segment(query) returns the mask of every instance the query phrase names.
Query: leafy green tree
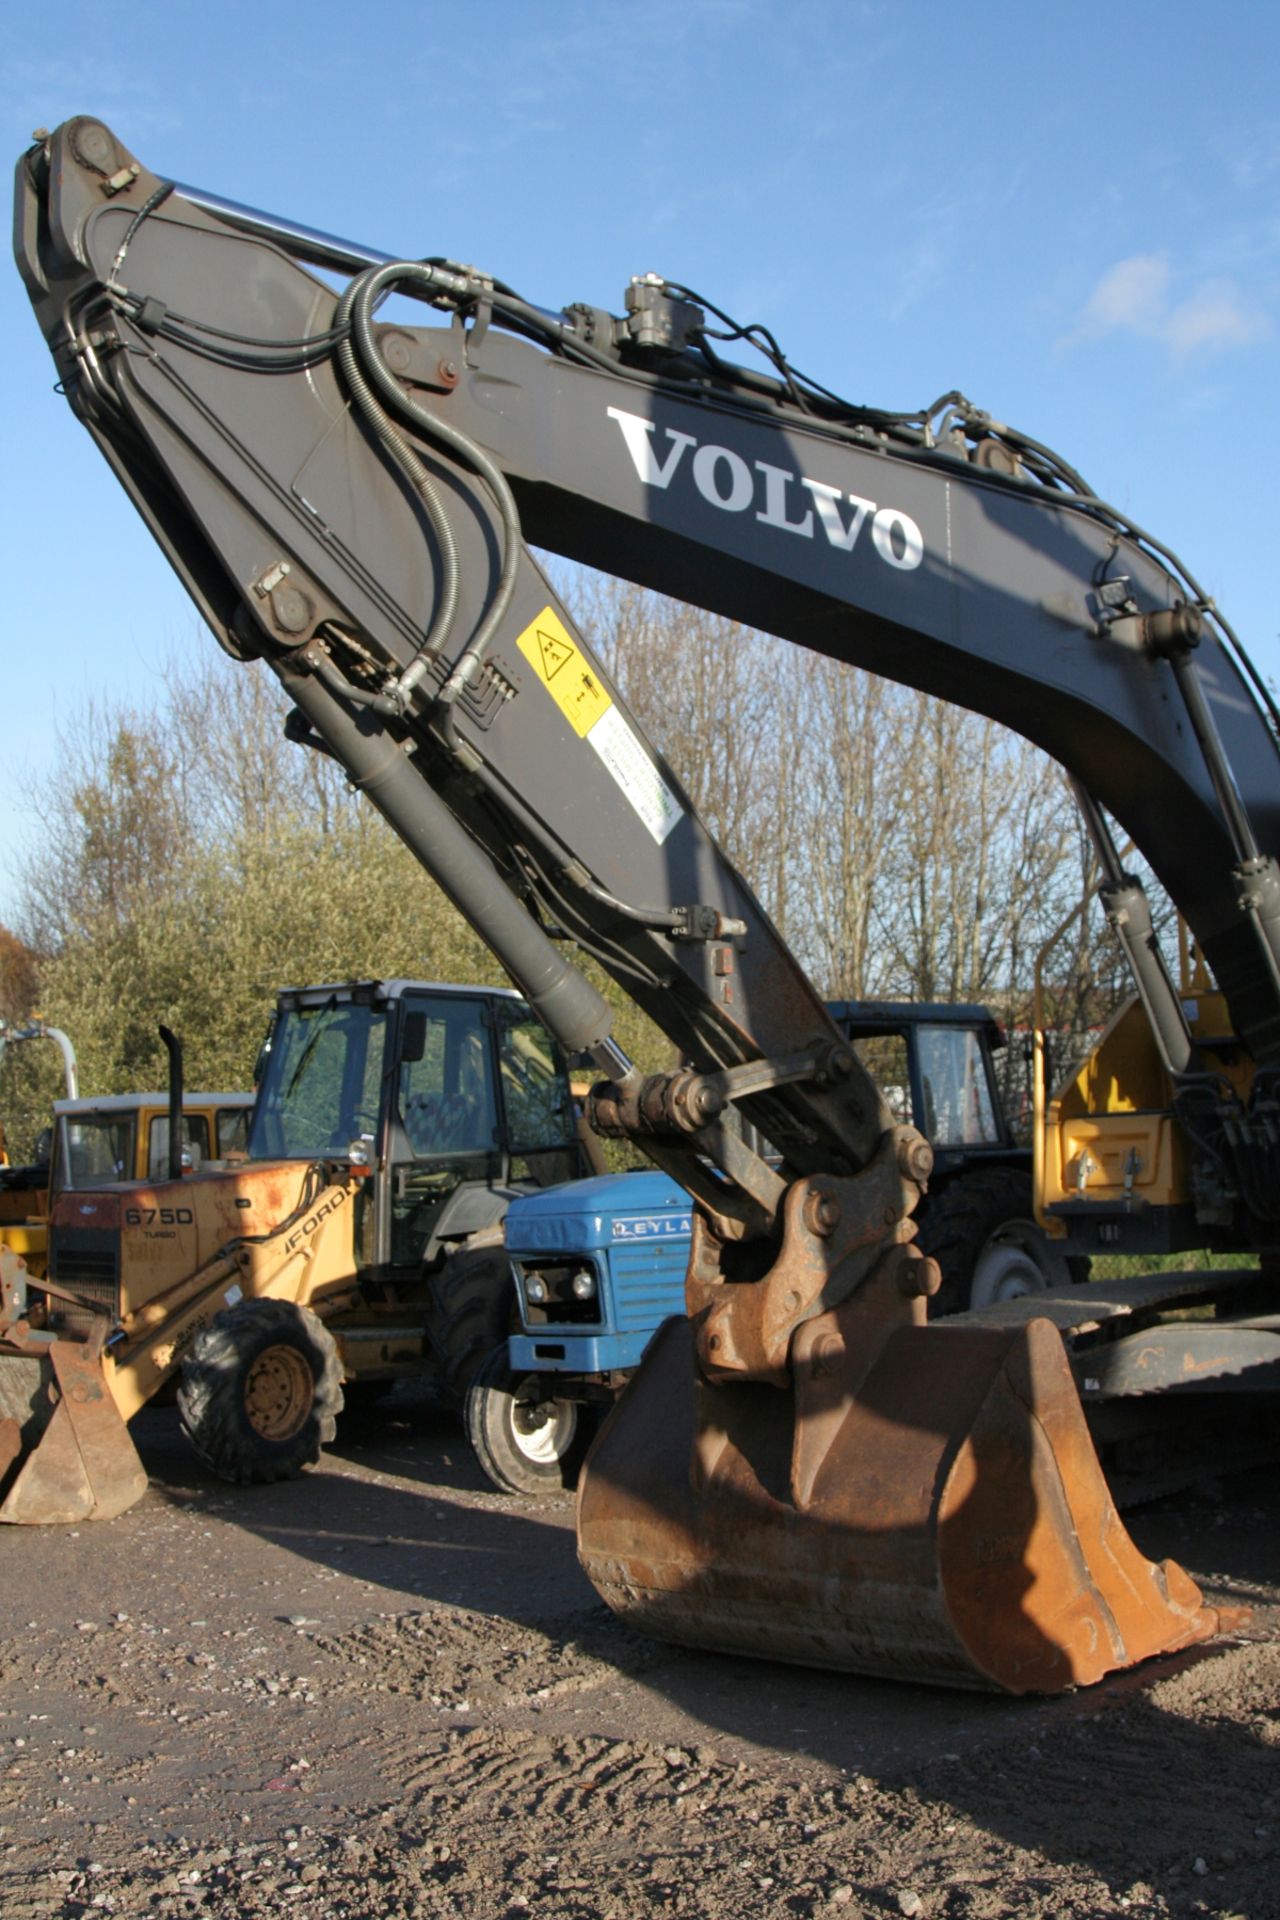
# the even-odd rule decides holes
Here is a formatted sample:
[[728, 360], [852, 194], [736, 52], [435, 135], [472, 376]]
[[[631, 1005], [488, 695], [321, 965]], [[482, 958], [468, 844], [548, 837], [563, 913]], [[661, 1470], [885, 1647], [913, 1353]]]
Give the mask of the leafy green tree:
[[[87, 1093], [164, 1085], [161, 1021], [184, 1036], [189, 1085], [247, 1086], [278, 986], [399, 975], [502, 985], [500, 966], [331, 760], [285, 741], [285, 698], [266, 669], [235, 667], [209, 648], [193, 674], [190, 649], [161, 675], [155, 711], [89, 707], [64, 737], [65, 776], [46, 804], [41, 852], [28, 868], [20, 947], [39, 954], [36, 978], [43, 1013], [73, 1036]], [[1029, 746], [980, 717], [616, 580], [575, 573], [565, 594], [639, 718], [822, 991], [837, 996], [990, 999], [1021, 1019], [1037, 949], [1089, 884], [1090, 861], [1058, 770]], [[670, 1064], [670, 1044], [590, 962], [581, 962], [616, 1007], [616, 1038], [646, 1069]], [[1096, 1019], [1100, 984], [1113, 978], [1092, 918], [1072, 939], [1070, 1001]]]

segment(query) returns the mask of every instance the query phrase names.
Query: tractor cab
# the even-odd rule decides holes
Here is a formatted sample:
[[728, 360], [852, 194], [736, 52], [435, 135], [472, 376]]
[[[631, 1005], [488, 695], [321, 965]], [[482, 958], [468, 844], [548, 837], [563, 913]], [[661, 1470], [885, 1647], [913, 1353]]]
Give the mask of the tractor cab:
[[359, 1268], [389, 1278], [418, 1273], [444, 1247], [497, 1224], [513, 1195], [572, 1179], [582, 1170], [567, 1070], [550, 1035], [518, 995], [506, 990], [403, 981], [283, 990], [259, 1066], [259, 1091], [247, 1142], [248, 1161], [344, 1161], [365, 1175], [357, 1201], [356, 1252]]

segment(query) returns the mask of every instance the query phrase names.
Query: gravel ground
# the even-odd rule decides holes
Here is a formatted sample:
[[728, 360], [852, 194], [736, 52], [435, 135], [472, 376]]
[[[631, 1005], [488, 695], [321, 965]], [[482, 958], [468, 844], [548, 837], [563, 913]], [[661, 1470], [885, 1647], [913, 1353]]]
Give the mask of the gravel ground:
[[1246, 1475], [1130, 1518], [1144, 1551], [1181, 1558], [1217, 1600], [1254, 1609], [1235, 1640], [1056, 1701], [1011, 1702], [667, 1649], [614, 1623], [575, 1564], [571, 1500], [508, 1501], [489, 1492], [451, 1424], [428, 1406], [392, 1403], [384, 1416], [345, 1428], [325, 1468], [292, 1487], [234, 1490], [207, 1477], [186, 1452], [171, 1411], [148, 1411], [134, 1429], [153, 1484], [135, 1510], [103, 1527], [0, 1531], [4, 1690], [0, 1696], [0, 1910], [7, 1920], [57, 1920], [78, 1915], [371, 1916], [631, 1920], [631, 1916], [922, 1916], [922, 1920], [1050, 1920], [1050, 1916], [1280, 1916], [1280, 1589], [1273, 1578], [1280, 1497], [1270, 1473]]

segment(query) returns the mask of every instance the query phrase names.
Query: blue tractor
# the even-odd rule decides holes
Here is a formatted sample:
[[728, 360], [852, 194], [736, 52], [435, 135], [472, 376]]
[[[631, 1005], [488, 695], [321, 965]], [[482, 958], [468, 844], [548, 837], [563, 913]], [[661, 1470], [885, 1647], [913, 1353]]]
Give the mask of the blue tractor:
[[[600, 1416], [613, 1404], [664, 1317], [684, 1312], [684, 1280], [691, 1229], [691, 1202], [685, 1190], [654, 1170], [591, 1177], [515, 1199], [505, 1216], [505, 1240], [513, 1271], [518, 1329], [483, 1364], [467, 1394], [466, 1417], [469, 1440], [486, 1475], [504, 1492], [532, 1493], [571, 1486]], [[1030, 1149], [1018, 1142], [1007, 1112], [995, 1056], [1006, 1041], [985, 1006], [880, 1001], [829, 1002], [831, 1013], [879, 1082], [899, 1119], [912, 1122], [931, 1139], [935, 1156], [929, 1191], [916, 1212], [919, 1247], [939, 1261], [943, 1283], [930, 1311], [945, 1314], [1081, 1279], [1088, 1267], [1046, 1239], [1034, 1220]]]
[[465, 1405], [468, 1436], [485, 1474], [504, 1492], [532, 1493], [572, 1485], [597, 1423], [634, 1372], [657, 1325], [684, 1310], [684, 1284], [692, 1222], [690, 1195], [665, 1175], [648, 1169], [592, 1177], [521, 1198], [509, 1210], [504, 1232], [515, 1284], [520, 1330], [491, 1354], [471, 1384]]

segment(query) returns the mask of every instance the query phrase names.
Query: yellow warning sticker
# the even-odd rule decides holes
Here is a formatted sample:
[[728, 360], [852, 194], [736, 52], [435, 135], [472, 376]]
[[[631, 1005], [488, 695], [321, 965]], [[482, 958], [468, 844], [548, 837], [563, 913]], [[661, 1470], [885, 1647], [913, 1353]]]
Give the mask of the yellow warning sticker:
[[547, 607], [518, 637], [517, 645], [578, 735], [584, 738], [613, 703], [594, 670], [551, 607]]

